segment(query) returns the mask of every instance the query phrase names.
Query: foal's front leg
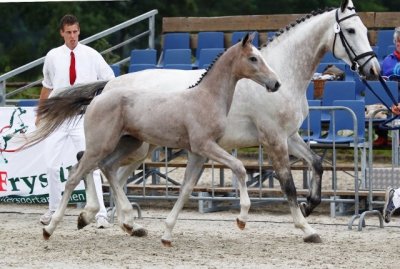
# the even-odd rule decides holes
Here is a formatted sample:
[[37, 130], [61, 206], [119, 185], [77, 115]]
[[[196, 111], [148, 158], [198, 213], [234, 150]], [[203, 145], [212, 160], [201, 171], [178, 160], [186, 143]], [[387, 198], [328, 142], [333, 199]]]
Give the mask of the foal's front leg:
[[240, 205], [241, 207], [240, 214], [237, 219], [237, 224], [242, 231], [245, 227], [246, 223], [248, 219], [248, 213], [251, 204], [249, 196], [247, 191], [246, 178], [246, 171], [242, 162], [231, 155], [221, 148], [215, 141], [210, 141], [201, 148], [201, 154], [213, 160], [223, 164], [230, 168], [237, 178], [239, 183], [240, 197]]
[[166, 228], [161, 240], [164, 246], [170, 247], [172, 244], [172, 231], [176, 223], [179, 214], [183, 207], [185, 203], [189, 198], [190, 194], [192, 193], [193, 189], [201, 175], [203, 170], [203, 165], [207, 159], [206, 158], [188, 151], [188, 163], [185, 171], [184, 180], [181, 187], [179, 196], [172, 210], [169, 214], [165, 222], [165, 228]]

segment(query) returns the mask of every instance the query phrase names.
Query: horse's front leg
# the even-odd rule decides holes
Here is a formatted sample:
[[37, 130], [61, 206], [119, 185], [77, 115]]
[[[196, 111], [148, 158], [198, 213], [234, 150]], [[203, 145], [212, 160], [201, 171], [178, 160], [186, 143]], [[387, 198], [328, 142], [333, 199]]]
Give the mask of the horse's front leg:
[[242, 162], [234, 157], [228, 153], [216, 143], [213, 141], [209, 141], [203, 148], [201, 154], [213, 160], [223, 164], [229, 167], [237, 178], [239, 183], [240, 197], [240, 213], [237, 219], [237, 224], [242, 231], [245, 227], [246, 223], [248, 219], [248, 213], [251, 204], [247, 189], [246, 180], [246, 171]]
[[59, 223], [62, 219], [65, 213], [68, 203], [70, 197], [73, 191], [79, 183], [82, 178], [87, 175], [91, 168], [89, 167], [85, 167], [82, 162], [78, 162], [72, 169], [69, 177], [65, 185], [65, 189], [59, 206], [53, 215], [50, 222], [47, 226], [43, 228], [43, 236], [45, 240], [48, 240], [55, 230]]
[[308, 164], [312, 169], [312, 176], [309, 188], [309, 193], [307, 197], [307, 201], [300, 204], [302, 212], [305, 217], [309, 216], [312, 212], [321, 202], [321, 190], [323, 169], [322, 165], [322, 161], [320, 157], [309, 148], [309, 147], [303, 140], [297, 132], [296, 134], [289, 137], [288, 142], [288, 148], [290, 154], [299, 158], [303, 158]]
[[306, 234], [303, 238], [304, 242], [309, 242], [318, 243], [322, 242], [320, 237], [314, 229], [308, 224], [299, 207], [297, 200], [297, 194], [294, 182], [292, 176], [291, 172], [290, 167], [289, 157], [286, 143], [279, 143], [276, 139], [273, 144], [267, 145], [266, 146], [269, 151], [272, 162], [273, 167], [278, 178], [279, 179], [282, 191], [286, 196], [288, 201], [291, 213], [294, 221], [295, 227], [300, 229]]
[[184, 205], [186, 201], [187, 201], [203, 171], [203, 165], [207, 159], [199, 155], [193, 153], [189, 151], [188, 154], [188, 163], [185, 171], [184, 180], [181, 187], [180, 192], [178, 199], [174, 205], [165, 222], [165, 231], [161, 241], [162, 241], [163, 245], [168, 247], [172, 246], [172, 231], [176, 223], [178, 216]]

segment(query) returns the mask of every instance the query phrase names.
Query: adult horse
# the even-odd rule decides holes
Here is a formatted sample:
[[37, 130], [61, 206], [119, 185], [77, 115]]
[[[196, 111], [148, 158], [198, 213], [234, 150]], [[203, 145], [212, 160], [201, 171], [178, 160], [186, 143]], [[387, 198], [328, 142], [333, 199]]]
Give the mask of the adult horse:
[[[133, 221], [122, 212], [129, 203], [116, 177], [118, 159], [124, 159], [143, 144], [143, 141], [152, 144], [189, 150], [189, 158], [181, 194], [182, 202], [174, 207], [171, 217], [175, 222], [184, 202], [192, 191], [195, 183], [200, 175], [204, 163], [208, 158], [227, 165], [238, 178], [240, 185], [240, 197], [241, 210], [237, 220], [239, 227], [244, 227], [248, 214], [250, 202], [245, 181], [246, 173], [243, 164], [220, 147], [216, 142], [223, 134], [237, 81], [243, 78], [248, 78], [259, 84], [265, 95], [265, 87], [269, 91], [276, 91], [280, 86], [277, 76], [267, 65], [259, 50], [252, 45], [253, 36], [246, 35], [242, 41], [228, 49], [201, 78], [196, 85], [189, 88], [166, 91], [162, 89], [149, 91], [132, 89], [129, 85], [121, 85], [96, 97], [87, 108], [85, 119], [86, 150], [78, 163], [71, 170], [60, 205], [53, 216], [49, 225], [43, 228], [44, 239], [49, 239], [64, 214], [70, 195], [81, 179], [93, 169], [99, 166], [105, 174], [117, 198], [116, 203], [122, 229], [131, 234], [142, 236], [147, 232], [140, 227], [132, 225]], [[102, 88], [107, 82], [96, 82], [82, 87], [72, 88], [53, 98], [48, 99], [39, 107], [38, 114], [40, 125], [36, 135], [36, 142], [46, 136], [72, 115], [78, 115], [83, 107], [91, 101], [97, 88]], [[86, 207], [79, 217], [78, 226], [83, 227], [92, 221], [99, 207], [97, 199], [89, 195]], [[167, 227], [163, 240], [164, 245], [171, 245], [171, 227]], [[93, 189], [93, 180], [86, 181], [89, 189]], [[85, 93], [89, 94], [86, 98]]]
[[[238, 82], [224, 135], [217, 141], [219, 145], [227, 149], [255, 146], [262, 144], [269, 155], [282, 189], [287, 198], [295, 226], [304, 232], [303, 241], [308, 242], [321, 242], [320, 236], [307, 222], [304, 216], [308, 216], [321, 201], [321, 181], [323, 169], [320, 157], [313, 152], [298, 134], [298, 129], [308, 113], [308, 106], [306, 98], [306, 89], [323, 55], [328, 51], [332, 51], [335, 56], [343, 60], [359, 73], [368, 78], [376, 78], [380, 71], [380, 66], [370, 46], [367, 36], [367, 30], [355, 11], [352, 1], [342, 1], [340, 8], [313, 12], [279, 31], [271, 42], [260, 50], [263, 56], [282, 79], [282, 85], [278, 92], [271, 94], [261, 92], [258, 85], [248, 80], [242, 80]], [[124, 85], [130, 85], [135, 89], [139, 88], [145, 90], [160, 89], [167, 90], [193, 83], [201, 71], [155, 70], [150, 70], [119, 77], [109, 82], [103, 91], [113, 90]], [[307, 201], [298, 205], [296, 191], [290, 168], [289, 154], [305, 159], [311, 167], [313, 172]], [[138, 167], [151, 149], [145, 144], [128, 158], [116, 160], [116, 166], [130, 164], [119, 169], [119, 176], [122, 186], [132, 171]], [[126, 203], [124, 213], [132, 216], [128, 219], [133, 219], [133, 211], [130, 205]], [[169, 215], [166, 222], [167, 229], [175, 223]], [[176, 204], [180, 204], [181, 195]]]

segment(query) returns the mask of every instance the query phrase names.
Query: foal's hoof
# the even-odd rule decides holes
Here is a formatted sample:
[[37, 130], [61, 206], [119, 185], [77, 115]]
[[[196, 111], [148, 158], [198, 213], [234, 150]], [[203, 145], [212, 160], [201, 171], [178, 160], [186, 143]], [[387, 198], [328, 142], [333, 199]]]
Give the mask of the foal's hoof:
[[142, 237], [147, 236], [148, 233], [146, 229], [142, 228], [135, 229], [134, 230], [132, 226], [124, 223], [123, 225], [123, 229], [130, 235], [133, 236]]
[[147, 236], [148, 233], [146, 229], [142, 228], [138, 228], [140, 229], [133, 230], [132, 234], [130, 235], [133, 236], [139, 237], [143, 237]]
[[239, 218], [236, 219], [237, 225], [241, 231], [242, 230], [245, 228], [246, 224], [246, 222], [239, 220]]
[[88, 224], [85, 219], [83, 215], [83, 213], [82, 213], [78, 216], [77, 223], [77, 228], [80, 229], [81, 229], [88, 225]]
[[43, 236], [44, 240], [49, 240], [49, 239], [51, 235], [51, 234], [47, 232], [45, 228], [43, 228]]
[[319, 235], [317, 234], [313, 234], [308, 236], [304, 238], [303, 237], [304, 242], [309, 243], [322, 243], [322, 241]]
[[172, 242], [169, 240], [161, 239], [161, 241], [164, 247], [172, 247]]

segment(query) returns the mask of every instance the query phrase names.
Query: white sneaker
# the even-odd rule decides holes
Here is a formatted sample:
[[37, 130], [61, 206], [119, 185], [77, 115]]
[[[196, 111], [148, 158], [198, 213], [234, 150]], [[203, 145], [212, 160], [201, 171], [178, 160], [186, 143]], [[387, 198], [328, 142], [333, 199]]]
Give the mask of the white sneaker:
[[48, 210], [47, 212], [40, 217], [40, 223], [44, 225], [48, 225], [50, 223], [52, 216], [55, 212], [55, 211]]
[[99, 216], [96, 218], [97, 228], [102, 229], [111, 227], [111, 225], [108, 221], [106, 217], [102, 216]]

